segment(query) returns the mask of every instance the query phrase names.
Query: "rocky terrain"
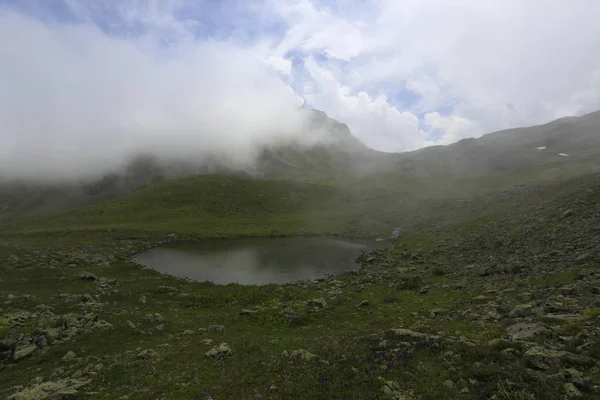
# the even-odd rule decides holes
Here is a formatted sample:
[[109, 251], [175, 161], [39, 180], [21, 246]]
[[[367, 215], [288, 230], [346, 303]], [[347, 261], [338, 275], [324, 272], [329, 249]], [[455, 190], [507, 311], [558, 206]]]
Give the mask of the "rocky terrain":
[[[60, 399], [385, 399], [406, 400], [451, 399], [600, 399], [600, 172], [598, 113], [525, 129], [496, 133], [450, 146], [394, 155], [373, 152], [354, 140], [345, 125], [315, 113], [315, 121], [333, 132], [330, 147], [266, 149], [259, 170], [245, 172], [278, 179], [250, 179], [232, 171], [213, 170], [215, 174], [169, 180], [151, 159], [139, 159], [129, 172], [84, 185], [32, 187], [13, 183], [0, 189], [0, 212], [9, 215], [0, 226], [0, 398], [15, 400]], [[159, 244], [180, 240], [250, 236], [323, 235], [389, 237], [394, 246], [361, 255], [359, 270], [342, 275], [281, 285], [249, 286], [190, 281], [159, 274], [132, 262], [132, 256]], [[66, 213], [41, 216], [59, 203], [66, 208], [95, 203]], [[353, 163], [366, 168], [349, 172], [346, 166]], [[139, 185], [146, 186], [121, 197]]]
[[138, 232], [86, 232], [70, 236], [46, 234], [4, 235], [0, 248], [2, 256], [0, 342], [1, 396], [10, 399], [84, 398], [129, 399], [248, 399], [252, 398], [463, 399], [600, 399], [600, 176], [592, 175], [563, 183], [517, 188], [499, 195], [456, 200], [429, 209], [428, 218], [413, 218], [411, 229], [401, 229], [393, 247], [362, 255], [360, 271], [312, 281], [263, 286], [217, 285], [180, 280], [143, 269], [129, 261], [129, 256], [160, 241], [185, 238]]

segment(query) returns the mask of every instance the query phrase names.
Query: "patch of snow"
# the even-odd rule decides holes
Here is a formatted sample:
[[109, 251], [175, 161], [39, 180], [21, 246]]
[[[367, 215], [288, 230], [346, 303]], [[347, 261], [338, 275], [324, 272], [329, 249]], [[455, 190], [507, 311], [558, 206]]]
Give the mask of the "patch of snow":
[[537, 147], [534, 149], [538, 151], [542, 150], [545, 150], [546, 148], [546, 146], [540, 146], [542, 147]]
[[558, 153], [558, 156], [568, 157], [569, 155], [565, 153]]

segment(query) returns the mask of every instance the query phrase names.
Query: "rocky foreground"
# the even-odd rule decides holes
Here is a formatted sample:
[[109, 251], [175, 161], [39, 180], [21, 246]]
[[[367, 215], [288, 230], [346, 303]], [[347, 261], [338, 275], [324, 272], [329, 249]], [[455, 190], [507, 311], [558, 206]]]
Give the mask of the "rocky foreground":
[[541, 196], [534, 190], [499, 207], [480, 213], [475, 204], [467, 212], [471, 219], [453, 210], [441, 224], [399, 234], [394, 247], [361, 256], [362, 269], [353, 273], [305, 282], [255, 287], [188, 282], [143, 269], [127, 260], [130, 255], [157, 242], [147, 235], [128, 233], [83, 233], [68, 237], [6, 237], [0, 248], [2, 275], [0, 279], [0, 397], [14, 400], [90, 398], [109, 399], [397, 399], [600, 399], [600, 188], [593, 182], [570, 186], [547, 202], [530, 201]]

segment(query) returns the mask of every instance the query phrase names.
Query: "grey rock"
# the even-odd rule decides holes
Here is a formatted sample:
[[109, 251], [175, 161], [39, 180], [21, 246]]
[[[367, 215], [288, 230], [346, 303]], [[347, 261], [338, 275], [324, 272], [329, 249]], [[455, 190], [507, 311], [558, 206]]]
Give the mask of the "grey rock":
[[72, 351], [68, 351], [62, 358], [62, 361], [67, 362], [74, 360], [77, 357], [76, 353]]
[[128, 320], [123, 323], [122, 327], [131, 329], [135, 329], [136, 328], [136, 324]]
[[576, 314], [559, 314], [549, 313], [542, 317], [543, 321], [551, 323], [565, 323], [570, 322], [583, 321], [590, 318], [586, 315]]
[[233, 351], [230, 346], [226, 343], [221, 343], [220, 345], [216, 347], [211, 349], [205, 353], [205, 356], [211, 358], [219, 359], [227, 357], [233, 356]]
[[258, 312], [255, 310], [244, 309], [240, 311], [240, 315], [250, 315], [255, 314]]
[[152, 349], [146, 349], [137, 354], [138, 359], [150, 360], [154, 360], [159, 358], [160, 357], [158, 353], [154, 350]]
[[98, 279], [96, 275], [92, 273], [88, 272], [80, 272], [77, 276], [79, 279], [89, 281], [95, 281]]
[[539, 336], [546, 336], [550, 334], [551, 330], [539, 324], [535, 323], [517, 323], [506, 328], [506, 333], [511, 340], [518, 341], [527, 341]]
[[223, 325], [212, 325], [208, 327], [208, 332], [212, 332], [221, 333], [225, 332], [225, 326]]
[[573, 383], [565, 383], [563, 386], [564, 392], [565, 390], [565, 395], [566, 399], [579, 399], [583, 398], [583, 394], [577, 389]]
[[320, 298], [316, 299], [312, 299], [307, 302], [307, 311], [310, 312], [317, 312], [323, 310], [328, 307], [327, 303], [324, 299]]
[[282, 354], [283, 357], [288, 358], [294, 360], [299, 360], [308, 361], [319, 358], [318, 356], [303, 349], [296, 349], [298, 350], [293, 350], [291, 351], [285, 350]]
[[360, 302], [357, 307], [360, 308], [362, 308], [370, 306], [370, 304], [368, 300], [364, 300]]
[[528, 304], [522, 304], [515, 306], [508, 316], [511, 318], [523, 318], [531, 316], [533, 314], [534, 306], [534, 305], [530, 303]]
[[33, 344], [29, 344], [31, 345], [24, 345], [16, 348], [14, 353], [12, 358], [16, 361], [29, 357], [35, 352], [38, 350], [37, 346]]
[[401, 341], [410, 342], [414, 342], [426, 340], [439, 339], [439, 336], [422, 333], [402, 328], [395, 328], [397, 329], [392, 329], [385, 332], [385, 336], [389, 338], [395, 339]]
[[528, 366], [541, 370], [546, 370], [554, 368], [558, 368], [564, 365], [573, 365], [586, 367], [590, 367], [596, 364], [595, 360], [589, 357], [584, 356], [564, 351], [552, 350], [536, 346], [524, 352], [524, 359]]

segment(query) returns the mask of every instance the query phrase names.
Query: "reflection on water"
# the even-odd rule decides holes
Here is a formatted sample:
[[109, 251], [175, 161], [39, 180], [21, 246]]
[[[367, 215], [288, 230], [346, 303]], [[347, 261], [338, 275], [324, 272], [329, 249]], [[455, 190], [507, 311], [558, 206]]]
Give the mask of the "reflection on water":
[[193, 279], [199, 281], [211, 281], [218, 284], [236, 283], [250, 285], [258, 284], [279, 283], [323, 277], [327, 274], [335, 275], [359, 268], [355, 261], [360, 254], [382, 244], [371, 240], [357, 240], [315, 237], [311, 238], [264, 238], [209, 240], [199, 242], [175, 243], [152, 249], [135, 257], [136, 262], [166, 274]]

